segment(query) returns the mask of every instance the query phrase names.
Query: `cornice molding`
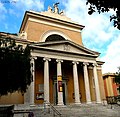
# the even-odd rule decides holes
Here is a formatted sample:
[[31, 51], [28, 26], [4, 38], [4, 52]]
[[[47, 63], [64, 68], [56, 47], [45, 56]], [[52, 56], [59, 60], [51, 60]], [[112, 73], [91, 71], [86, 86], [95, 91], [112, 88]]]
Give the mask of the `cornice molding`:
[[[75, 32], [75, 29], [78, 33], [78, 31], [81, 32], [81, 30], [85, 27], [81, 25], [76, 23], [63, 20], [55, 18], [48, 16], [43, 15], [38, 12], [28, 11], [26, 11], [23, 19], [22, 24], [20, 28], [20, 31], [19, 32], [23, 31], [24, 28], [26, 23], [28, 20], [29, 17], [29, 20], [34, 21], [41, 22], [42, 23], [46, 23], [50, 25], [51, 24], [55, 25], [53, 26], [57, 26], [61, 25], [62, 28], [68, 27], [70, 27], [68, 28], [73, 30], [73, 28]], [[47, 23], [47, 22], [51, 22], [52, 23]]]

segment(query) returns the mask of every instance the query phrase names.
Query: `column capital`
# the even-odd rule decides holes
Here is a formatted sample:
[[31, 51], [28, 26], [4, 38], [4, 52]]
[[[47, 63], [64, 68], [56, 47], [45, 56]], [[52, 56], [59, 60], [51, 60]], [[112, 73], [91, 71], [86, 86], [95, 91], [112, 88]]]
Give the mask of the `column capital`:
[[78, 63], [80, 62], [76, 61], [71, 62], [74, 64], [80, 64]]
[[64, 61], [60, 59], [56, 59], [56, 62], [62, 62]]
[[51, 61], [51, 59], [50, 58], [44, 57], [43, 60], [46, 61]]
[[87, 62], [83, 62], [84, 67], [85, 66], [89, 65], [89, 63]]
[[89, 66], [88, 69], [93, 69], [93, 66]]
[[93, 63], [92, 65], [97, 67], [99, 65], [97, 63]]
[[35, 56], [31, 56], [30, 59], [32, 60], [36, 60], [38, 58]]

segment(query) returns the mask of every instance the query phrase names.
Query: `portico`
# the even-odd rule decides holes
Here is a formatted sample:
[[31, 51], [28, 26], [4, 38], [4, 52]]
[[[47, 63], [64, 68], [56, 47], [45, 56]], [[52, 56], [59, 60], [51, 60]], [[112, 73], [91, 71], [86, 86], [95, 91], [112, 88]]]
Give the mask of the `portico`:
[[[33, 58], [38, 58], [36, 59], [34, 59], [33, 69], [38, 64], [43, 64], [42, 67], [43, 70], [44, 68], [43, 74], [44, 72], [43, 76], [40, 77], [40, 76], [36, 74], [34, 79], [39, 80], [43, 79], [43, 81], [42, 83], [44, 87], [43, 91], [44, 97], [44, 99], [37, 100], [38, 103], [39, 101], [39, 104], [41, 100], [56, 104], [57, 105], [63, 105], [67, 103], [70, 103], [81, 104], [81, 100], [83, 102], [85, 101], [87, 104], [92, 103], [93, 100], [97, 101], [95, 102], [97, 103], [101, 103], [101, 101], [100, 92], [98, 91], [99, 87], [99, 85], [98, 81], [96, 81], [97, 78], [98, 80], [97, 73], [97, 66], [96, 68], [97, 62], [95, 61], [95, 57], [99, 55], [97, 54], [92, 51], [87, 50], [86, 48], [76, 47], [73, 42], [69, 41], [61, 41], [61, 43], [59, 42], [57, 41], [51, 44], [51, 47], [49, 44], [52, 42], [48, 42], [46, 46], [43, 44], [44, 45], [38, 45], [40, 44], [34, 45], [30, 45], [30, 46], [32, 49], [31, 56], [32, 54]], [[94, 77], [95, 81], [94, 83], [92, 83], [89, 81], [91, 80], [88, 73], [88, 67], [91, 66], [92, 68], [92, 77]], [[96, 99], [91, 99], [91, 92], [90, 85], [94, 85], [94, 84], [95, 82], [95, 98]], [[32, 101], [29, 103], [37, 102], [35, 101], [36, 99], [36, 95], [33, 89], [35, 88], [31, 88], [31, 95], [35, 95], [29, 97], [35, 97], [29, 100]], [[84, 55], [79, 55], [76, 51], [76, 53], [72, 51], [75, 49], [75, 48], [82, 52], [84, 49]], [[69, 46], [69, 50], [61, 50], [64, 48], [58, 48], [60, 47], [64, 47], [67, 42], [67, 46]], [[39, 85], [35, 83], [35, 80], [33, 80], [33, 82], [30, 87], [37, 87], [33, 85]], [[62, 81], [66, 82], [65, 88], [63, 91], [63, 85]], [[55, 87], [55, 79], [57, 84], [56, 89], [54, 89]], [[38, 62], [36, 63], [37, 59], [39, 59], [41, 59], [37, 61], [41, 61], [40, 63]], [[73, 86], [69, 90], [69, 86], [67, 85], [69, 85]], [[81, 94], [83, 99], [80, 99], [80, 92]], [[59, 45], [60, 46], [54, 46], [58, 44], [59, 43]], [[39, 49], [41, 46], [43, 50]], [[72, 94], [68, 91], [71, 90]], [[64, 94], [66, 96], [63, 96], [63, 92]], [[50, 46], [48, 49], [48, 45]], [[51, 99], [51, 95], [53, 95], [52, 97]], [[33, 74], [35, 74], [34, 71]], [[84, 82], [84, 84], [81, 83]], [[66, 102], [63, 101], [67, 100], [66, 101]], [[68, 73], [71, 72], [73, 73]], [[84, 86], [79, 86], [82, 85]], [[53, 50], [54, 48], [54, 52]], [[52, 92], [51, 90], [52, 88]], [[57, 103], [56, 101], [57, 99]]]

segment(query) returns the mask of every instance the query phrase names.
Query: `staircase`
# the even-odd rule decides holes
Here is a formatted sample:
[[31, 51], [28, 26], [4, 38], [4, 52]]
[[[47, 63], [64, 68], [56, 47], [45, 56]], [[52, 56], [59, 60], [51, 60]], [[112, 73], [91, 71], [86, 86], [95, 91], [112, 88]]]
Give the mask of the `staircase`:
[[47, 117], [63, 117], [61, 113], [50, 103], [46, 102], [44, 102], [44, 108], [43, 113], [38, 117], [44, 117], [42, 116]]
[[[20, 111], [24, 110], [24, 112], [26, 111], [27, 112], [32, 112], [34, 113], [34, 117], [120, 117], [120, 106], [112, 105], [114, 106], [114, 110], [113, 108], [112, 110], [110, 105], [94, 104], [83, 104], [77, 105], [73, 104], [64, 106], [54, 106], [51, 104], [46, 102], [42, 105], [37, 105], [30, 107], [29, 105], [25, 107], [23, 104], [21, 107], [23, 108], [15, 108], [15, 109]], [[21, 113], [22, 114], [15, 114], [14, 117], [28, 117], [28, 113]], [[19, 106], [21, 105], [17, 105]]]
[[57, 108], [50, 103], [46, 102], [45, 101], [43, 105], [37, 105], [30, 107], [29, 105], [27, 106], [21, 105], [17, 105], [14, 110], [14, 117], [30, 117], [28, 116], [30, 112], [33, 112], [34, 113], [34, 117], [68, 117], [64, 115], [58, 111], [58, 106]]

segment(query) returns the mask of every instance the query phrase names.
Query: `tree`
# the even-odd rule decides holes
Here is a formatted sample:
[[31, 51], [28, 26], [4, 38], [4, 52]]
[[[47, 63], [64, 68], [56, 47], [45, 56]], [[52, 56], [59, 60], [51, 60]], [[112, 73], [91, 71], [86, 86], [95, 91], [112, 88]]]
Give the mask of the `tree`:
[[98, 11], [100, 13], [102, 13], [110, 11], [112, 9], [116, 12], [115, 16], [114, 13], [111, 17], [110, 15], [110, 21], [113, 21], [114, 27], [117, 27], [120, 31], [120, 4], [119, 0], [87, 0], [86, 4], [88, 5], [89, 2], [90, 4], [90, 5], [88, 9], [88, 14], [90, 14], [90, 15], [95, 12]]
[[118, 67], [118, 72], [116, 72], [115, 81], [119, 86], [119, 92], [120, 90], [120, 67]]
[[30, 50], [28, 44], [24, 49], [22, 45], [17, 45], [14, 39], [9, 38], [9, 37], [7, 38], [0, 36], [0, 96], [5, 95], [9, 94], [7, 93], [12, 93], [16, 91], [20, 91], [22, 93], [26, 92], [27, 87], [29, 86], [32, 80], [32, 74], [30, 68], [31, 67], [30, 62]]

